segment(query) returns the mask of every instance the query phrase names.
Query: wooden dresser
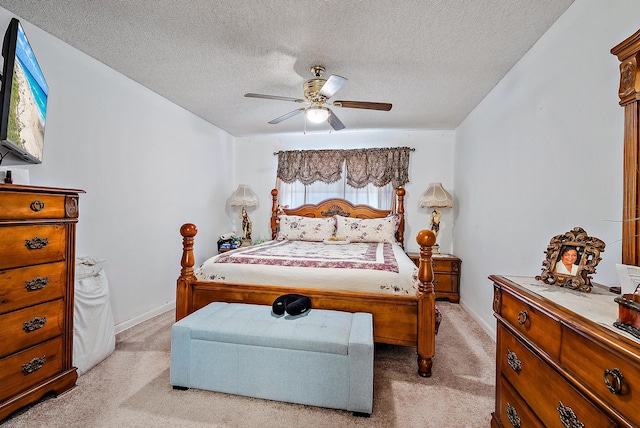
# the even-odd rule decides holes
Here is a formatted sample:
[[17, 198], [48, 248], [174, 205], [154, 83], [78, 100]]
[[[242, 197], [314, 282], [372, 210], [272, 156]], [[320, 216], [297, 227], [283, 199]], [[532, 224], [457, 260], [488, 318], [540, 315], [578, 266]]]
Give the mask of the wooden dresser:
[[640, 426], [640, 340], [612, 326], [618, 315], [618, 305], [614, 301], [616, 295], [603, 288], [594, 287], [592, 293], [584, 293], [546, 284], [529, 277], [489, 276], [494, 283], [494, 298], [493, 307], [497, 321], [497, 342], [496, 405], [492, 420], [492, 427], [627, 427]]
[[[455, 303], [459, 302], [460, 267], [461, 261], [459, 258], [452, 255], [438, 254], [434, 254], [433, 259], [434, 281], [433, 281], [437, 299], [447, 299], [451, 302]], [[406, 253], [417, 266], [419, 266], [420, 253]]]
[[23, 406], [35, 402], [48, 393], [60, 394], [74, 387], [77, 378], [76, 369], [72, 366], [75, 248], [75, 232], [78, 219], [78, 206], [79, 190], [10, 185], [1, 184], [0, 189], [0, 416], [0, 421]]

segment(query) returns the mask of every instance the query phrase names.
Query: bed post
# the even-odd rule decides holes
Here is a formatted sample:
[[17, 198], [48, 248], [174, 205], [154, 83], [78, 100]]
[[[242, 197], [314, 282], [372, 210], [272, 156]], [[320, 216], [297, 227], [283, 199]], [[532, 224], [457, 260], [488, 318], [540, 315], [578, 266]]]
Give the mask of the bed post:
[[194, 255], [193, 250], [194, 242], [194, 238], [197, 233], [197, 229], [194, 224], [186, 223], [180, 229], [180, 233], [183, 237], [183, 252], [181, 262], [181, 272], [177, 281], [176, 298], [176, 322], [189, 314], [191, 310], [191, 294], [192, 292], [190, 284], [196, 279], [194, 273]]
[[404, 248], [404, 229], [405, 225], [404, 214], [404, 197], [407, 191], [403, 188], [398, 188], [396, 192], [397, 198], [396, 212], [399, 216], [400, 220], [397, 231], [397, 241], [402, 248]]
[[271, 220], [270, 222], [272, 233], [272, 239], [275, 240], [277, 234], [277, 230], [278, 200], [278, 190], [274, 188], [271, 192], [272, 198]]
[[418, 372], [420, 376], [426, 377], [430, 377], [432, 373], [432, 360], [435, 350], [436, 314], [434, 283], [433, 285], [434, 276], [432, 262], [432, 247], [436, 242], [435, 234], [430, 230], [421, 230], [418, 234], [416, 240], [420, 247], [420, 259], [418, 275], [420, 282], [419, 289], [417, 293], [418, 301], [418, 323], [417, 328], [418, 332], [417, 349]]

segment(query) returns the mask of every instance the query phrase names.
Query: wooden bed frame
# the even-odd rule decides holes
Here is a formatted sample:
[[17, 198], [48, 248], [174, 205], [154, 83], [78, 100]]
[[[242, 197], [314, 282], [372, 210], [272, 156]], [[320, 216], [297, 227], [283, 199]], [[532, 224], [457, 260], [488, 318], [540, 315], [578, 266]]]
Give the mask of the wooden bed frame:
[[[431, 246], [435, 244], [435, 234], [429, 230], [420, 230], [416, 239], [420, 247], [420, 262], [418, 276], [421, 283], [415, 296], [409, 296], [277, 286], [269, 286], [250, 284], [233, 284], [197, 280], [194, 274], [194, 261], [193, 244], [197, 230], [195, 224], [184, 224], [180, 230], [183, 240], [183, 252], [181, 262], [181, 274], [177, 281], [176, 302], [176, 321], [214, 301], [236, 302], [269, 305], [280, 295], [291, 293], [303, 294], [311, 298], [313, 307], [351, 312], [368, 312], [373, 314], [375, 342], [417, 347], [418, 373], [425, 378], [431, 376], [432, 360], [435, 350], [435, 335], [437, 327]], [[293, 209], [284, 208], [278, 205], [276, 188], [271, 192], [273, 202], [271, 219], [272, 235], [275, 239], [277, 228], [277, 218], [279, 214], [325, 217], [335, 215], [362, 218], [378, 218], [387, 216], [392, 211], [375, 209], [364, 205], [354, 205], [344, 199], [328, 199], [316, 205], [306, 205]], [[401, 216], [398, 232], [398, 243], [404, 244], [404, 188], [397, 189], [396, 213]]]

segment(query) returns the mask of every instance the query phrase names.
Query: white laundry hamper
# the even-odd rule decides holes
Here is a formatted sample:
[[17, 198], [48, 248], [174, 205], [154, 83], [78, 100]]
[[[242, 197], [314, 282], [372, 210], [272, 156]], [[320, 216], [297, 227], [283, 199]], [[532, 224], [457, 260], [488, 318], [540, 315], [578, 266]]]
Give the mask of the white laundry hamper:
[[75, 288], [74, 323], [73, 364], [77, 368], [78, 376], [82, 375], [109, 356], [115, 349], [115, 329], [114, 320], [109, 299], [109, 287], [106, 272], [97, 266], [102, 260], [90, 257], [78, 257], [76, 261]]

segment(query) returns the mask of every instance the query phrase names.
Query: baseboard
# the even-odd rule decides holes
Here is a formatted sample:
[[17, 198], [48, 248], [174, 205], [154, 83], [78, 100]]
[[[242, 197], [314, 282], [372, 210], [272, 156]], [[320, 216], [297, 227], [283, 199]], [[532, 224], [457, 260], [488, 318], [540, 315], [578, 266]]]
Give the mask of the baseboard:
[[154, 317], [169, 311], [175, 310], [176, 302], [175, 300], [168, 302], [161, 306], [151, 310], [136, 317], [121, 323], [115, 325], [115, 333], [117, 334], [122, 332], [137, 325]]
[[474, 311], [462, 300], [459, 303], [462, 308], [473, 318], [494, 342], [496, 341], [496, 333], [495, 326], [491, 327]]

